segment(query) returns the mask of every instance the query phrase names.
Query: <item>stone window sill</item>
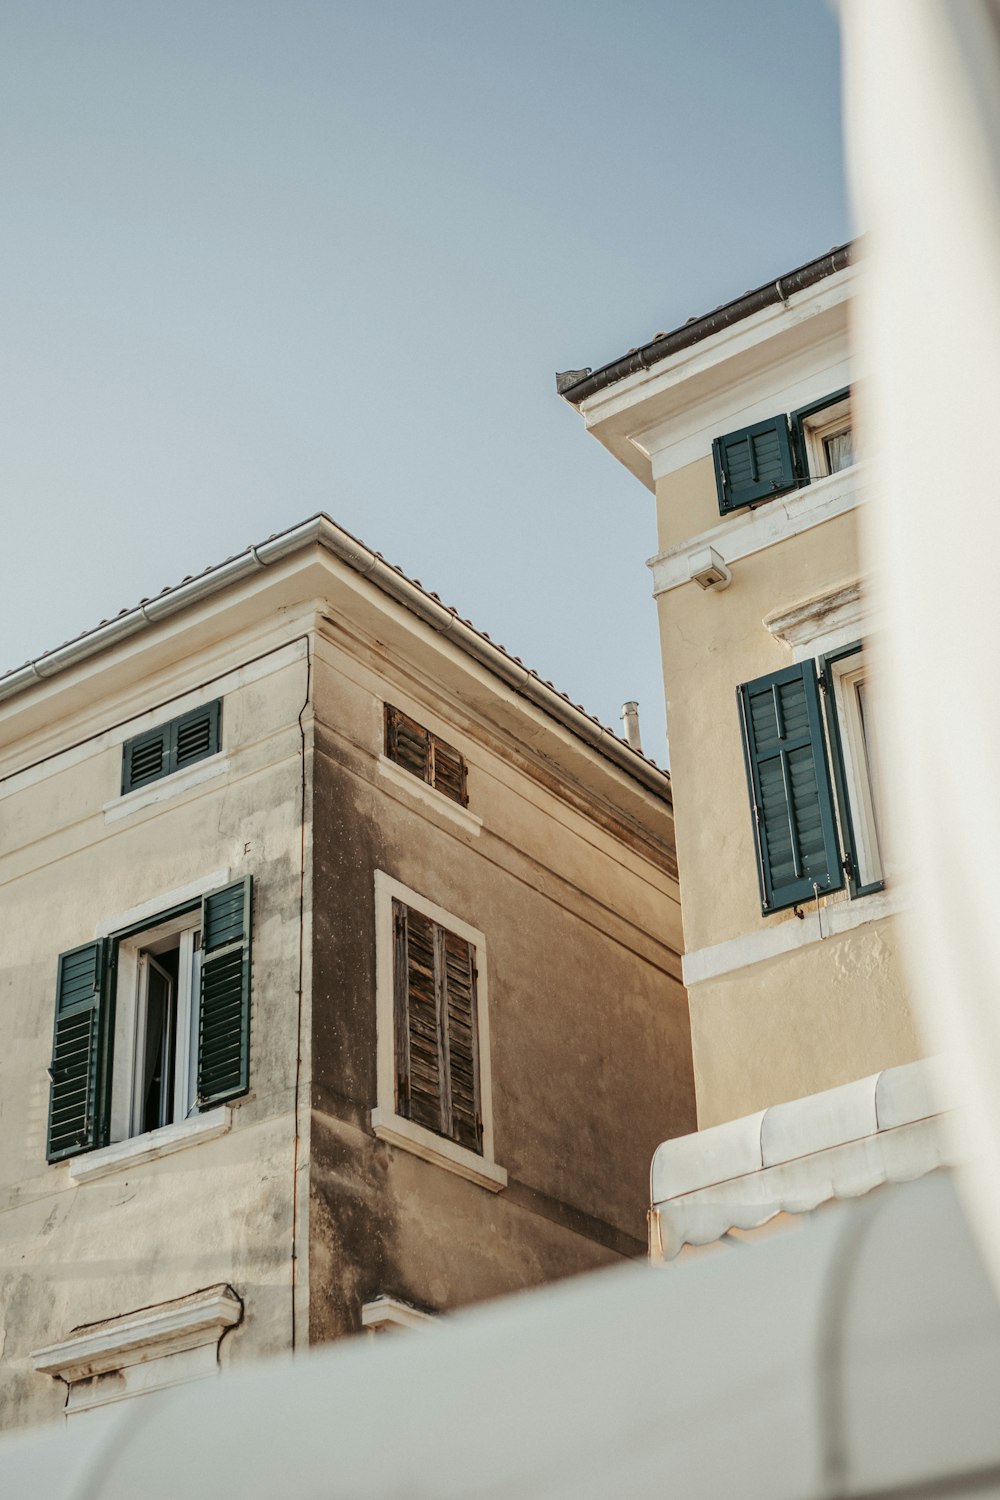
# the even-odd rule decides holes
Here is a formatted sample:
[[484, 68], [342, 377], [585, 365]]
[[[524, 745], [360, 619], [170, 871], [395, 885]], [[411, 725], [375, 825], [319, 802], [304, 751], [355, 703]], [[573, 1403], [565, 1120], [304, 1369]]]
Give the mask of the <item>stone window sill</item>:
[[231, 1127], [231, 1109], [223, 1105], [205, 1113], [73, 1158], [69, 1161], [69, 1178], [72, 1183], [82, 1183], [135, 1167], [228, 1133]]
[[481, 1186], [492, 1192], [498, 1192], [507, 1186], [508, 1178], [506, 1170], [495, 1163], [394, 1113], [375, 1108], [371, 1114], [371, 1123], [376, 1136]]

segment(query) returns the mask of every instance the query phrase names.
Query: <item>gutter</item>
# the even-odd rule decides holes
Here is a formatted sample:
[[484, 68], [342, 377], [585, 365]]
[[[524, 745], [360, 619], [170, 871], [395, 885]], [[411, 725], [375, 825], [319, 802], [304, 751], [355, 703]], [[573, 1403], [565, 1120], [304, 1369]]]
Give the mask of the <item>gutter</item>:
[[747, 293], [709, 314], [693, 319], [674, 331], [660, 335], [638, 349], [595, 371], [588, 369], [556, 373], [556, 392], [572, 405], [578, 406], [591, 395], [652, 366], [771, 305], [788, 302], [791, 297], [852, 264], [854, 244], [849, 242], [779, 278]]
[[0, 702], [31, 688], [228, 586], [242, 580], [314, 543], [320, 546], [460, 648], [516, 692], [566, 728], [671, 807], [672, 797], [669, 775], [485, 636], [371, 549], [337, 525], [326, 514], [320, 514], [175, 587], [0, 678]]

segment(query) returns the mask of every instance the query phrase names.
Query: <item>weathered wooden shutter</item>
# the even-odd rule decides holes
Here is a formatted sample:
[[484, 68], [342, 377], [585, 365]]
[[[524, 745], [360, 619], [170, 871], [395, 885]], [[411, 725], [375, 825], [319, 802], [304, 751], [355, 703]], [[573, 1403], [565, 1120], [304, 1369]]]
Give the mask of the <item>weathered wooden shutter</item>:
[[814, 882], [821, 893], [842, 888], [843, 880], [836, 830], [830, 777], [822, 726], [817, 681], [813, 662], [806, 662], [742, 685], [738, 690], [763, 908], [767, 913], [814, 897]]
[[202, 941], [198, 1049], [198, 1105], [203, 1108], [247, 1092], [249, 1085], [252, 876], [204, 897], [202, 904]]
[[133, 790], [168, 774], [169, 766], [169, 725], [164, 725], [157, 729], [125, 743], [123, 755], [122, 788], [123, 793]]
[[182, 716], [171, 724], [171, 770], [178, 769], [216, 753], [219, 748], [220, 701], [216, 700]]
[[102, 1143], [102, 1124], [109, 1063], [104, 1026], [104, 993], [107, 940], [97, 940], [60, 955], [58, 962], [52, 1062], [49, 1071], [51, 1081], [47, 1153], [48, 1161], [55, 1161], [84, 1152]]
[[387, 704], [385, 709], [386, 737], [386, 756], [424, 781], [428, 780], [430, 734], [428, 730], [397, 709]]
[[787, 420], [783, 414], [714, 439], [713, 453], [720, 511], [724, 514], [741, 506], [764, 500], [795, 487], [797, 483]]
[[397, 900], [393, 902], [395, 1037], [398, 1113], [479, 1153], [482, 1146], [476, 992], [475, 950], [467, 941]]
[[466, 787], [466, 768], [464, 759], [458, 750], [433, 735], [431, 745], [432, 767], [431, 776], [432, 784], [435, 788], [462, 805], [467, 805], [468, 799]]
[[480, 1082], [476, 1009], [476, 981], [475, 952], [471, 944], [454, 934], [440, 928], [441, 966], [444, 983], [443, 1007], [447, 1018], [446, 1035], [449, 1085], [450, 1127], [448, 1131], [452, 1139], [474, 1151], [482, 1151], [482, 1129], [479, 1090]]

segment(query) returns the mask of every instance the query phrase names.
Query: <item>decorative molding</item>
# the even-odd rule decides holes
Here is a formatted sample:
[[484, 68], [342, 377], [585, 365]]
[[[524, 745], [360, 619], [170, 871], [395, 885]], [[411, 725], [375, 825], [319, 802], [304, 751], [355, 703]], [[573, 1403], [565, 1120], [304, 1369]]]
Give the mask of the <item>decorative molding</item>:
[[102, 921], [95, 931], [95, 937], [107, 936], [149, 918], [154, 918], [169, 910], [200, 898], [204, 895], [229, 883], [231, 878], [231, 870], [227, 867], [207, 874], [198, 880], [172, 890], [160, 893], [154, 897]]
[[683, 983], [688, 987], [729, 974], [756, 963], [832, 938], [861, 926], [876, 922], [903, 910], [905, 904], [900, 889], [893, 888], [848, 901], [823, 904], [821, 934], [813, 903], [804, 904], [805, 919], [801, 922], [791, 917], [776, 923], [773, 918], [765, 919], [772, 924], [736, 938], [684, 954], [682, 958]]
[[493, 1192], [499, 1192], [508, 1185], [508, 1174], [504, 1168], [456, 1143], [390, 1111], [378, 1108], [371, 1110], [371, 1123], [375, 1135], [429, 1162], [452, 1172]]
[[218, 1344], [223, 1334], [242, 1320], [244, 1303], [229, 1285], [219, 1284], [187, 1296], [76, 1329], [66, 1340], [32, 1352], [31, 1357], [35, 1370], [72, 1383], [207, 1345]]
[[376, 765], [378, 774], [435, 812], [453, 821], [470, 834], [478, 836], [483, 826], [482, 819], [464, 807], [402, 768], [383, 754], [379, 754]]
[[796, 660], [800, 660], [802, 651], [809, 656], [816, 655], [815, 642], [836, 634], [861, 634], [868, 613], [860, 582], [854, 582], [813, 597], [788, 609], [766, 616], [762, 623], [773, 636], [792, 649]]
[[647, 564], [653, 574], [653, 594], [657, 597], [691, 581], [690, 554], [712, 546], [728, 565], [778, 544], [857, 508], [866, 499], [863, 465], [857, 465], [816, 481], [802, 488], [721, 520], [719, 524], [650, 559]]
[[72, 1158], [67, 1162], [70, 1182], [78, 1184], [111, 1175], [119, 1171], [132, 1168], [224, 1135], [231, 1129], [231, 1108], [225, 1104], [204, 1113]]
[[400, 1328], [407, 1329], [436, 1324], [437, 1318], [391, 1296], [381, 1295], [372, 1301], [364, 1304], [361, 1311], [362, 1328], [372, 1335]]

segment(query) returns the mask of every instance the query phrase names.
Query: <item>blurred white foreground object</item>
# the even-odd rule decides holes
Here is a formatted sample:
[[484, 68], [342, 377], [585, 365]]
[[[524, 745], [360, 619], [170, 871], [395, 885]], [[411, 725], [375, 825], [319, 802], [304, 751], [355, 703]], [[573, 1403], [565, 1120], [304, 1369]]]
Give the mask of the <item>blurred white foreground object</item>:
[[916, 999], [930, 1050], [950, 1052], [956, 1063], [968, 1135], [970, 1210], [996, 1284], [1000, 1288], [1000, 939], [994, 888], [1000, 833], [1000, 602], [995, 574], [1000, 537], [1000, 482], [991, 459], [1000, 422], [1000, 6], [987, 0], [843, 0], [847, 142], [859, 220], [867, 229], [856, 333], [863, 446], [871, 463], [871, 494], [865, 522], [880, 623], [889, 811], [895, 852], [910, 889], [909, 955]]
[[597, 1274], [476, 1310], [429, 1330], [344, 1343], [301, 1359], [123, 1404], [104, 1428], [45, 1432], [0, 1449], [0, 1494], [60, 1500], [204, 1500], [229, 1495], [258, 1500], [584, 1500], [658, 1494], [714, 1500], [736, 1488], [742, 1500], [811, 1500], [838, 1495], [965, 1494], [1000, 1495], [1000, 1312], [946, 1175], [937, 1173], [915, 1184], [881, 1190], [851, 1205], [834, 1205], [800, 1232], [696, 1262], [675, 1274], [642, 1266]]

